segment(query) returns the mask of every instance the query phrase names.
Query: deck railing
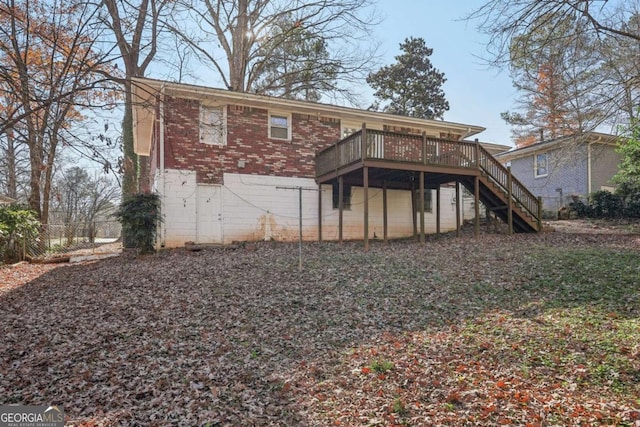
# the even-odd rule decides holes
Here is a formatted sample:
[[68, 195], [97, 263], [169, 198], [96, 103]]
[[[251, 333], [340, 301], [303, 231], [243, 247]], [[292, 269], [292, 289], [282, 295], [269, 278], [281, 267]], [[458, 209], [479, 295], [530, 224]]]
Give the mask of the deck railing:
[[479, 165], [482, 171], [484, 171], [491, 180], [501, 187], [506, 195], [509, 191], [509, 179], [511, 182], [511, 194], [514, 201], [518, 203], [536, 219], [539, 214], [539, 208], [540, 201], [518, 180], [512, 175], [510, 176], [509, 170], [499, 162], [486, 150], [481, 146], [479, 146]]
[[[475, 143], [434, 138], [418, 135], [403, 134], [368, 129], [358, 131], [339, 141], [316, 155], [316, 171], [318, 176], [349, 165], [363, 159], [376, 159], [409, 163], [428, 164], [458, 167], [476, 167], [475, 159], [476, 155]], [[366, 143], [364, 152], [362, 148], [362, 138], [364, 132]]]
[[513, 201], [539, 221], [540, 211], [540, 201], [498, 161], [478, 143], [434, 138], [423, 135], [413, 135], [366, 129], [362, 129], [337, 142], [316, 155], [316, 175], [320, 176], [364, 160], [380, 160], [464, 168], [478, 168], [507, 195], [511, 193]]

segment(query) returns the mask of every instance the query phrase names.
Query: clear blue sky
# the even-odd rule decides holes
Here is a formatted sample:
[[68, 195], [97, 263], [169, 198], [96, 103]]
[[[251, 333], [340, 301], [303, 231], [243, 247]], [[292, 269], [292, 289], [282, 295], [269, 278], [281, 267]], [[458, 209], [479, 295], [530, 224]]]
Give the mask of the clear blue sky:
[[477, 136], [482, 141], [512, 145], [509, 128], [500, 117], [500, 113], [514, 108], [513, 104], [517, 94], [506, 71], [502, 71], [488, 68], [479, 57], [483, 57], [485, 50], [485, 36], [477, 31], [475, 22], [466, 22], [462, 18], [483, 4], [484, 0], [378, 0], [378, 9], [384, 21], [377, 31], [377, 37], [382, 43], [383, 64], [393, 63], [395, 55], [399, 54], [399, 43], [410, 36], [423, 38], [428, 46], [434, 50], [431, 60], [434, 67], [445, 73], [447, 80], [443, 88], [451, 108], [444, 116], [444, 120], [482, 126], [488, 129]]
[[[400, 53], [399, 44], [407, 37], [421, 37], [434, 52], [430, 59], [434, 67], [445, 73], [446, 81], [443, 88], [451, 108], [443, 117], [448, 121], [482, 126], [488, 129], [477, 136], [481, 141], [512, 145], [509, 128], [500, 117], [501, 111], [512, 110], [516, 95], [507, 72], [488, 68], [481, 58], [486, 50], [484, 42], [486, 38], [476, 30], [476, 22], [467, 22], [463, 18], [487, 0], [377, 0], [377, 9], [383, 21], [376, 30], [375, 38], [382, 43], [380, 49], [381, 65], [393, 64], [394, 57]], [[193, 75], [196, 83], [218, 87], [223, 87], [213, 72], [205, 67], [196, 65]], [[363, 106], [370, 105], [373, 100], [371, 88], [363, 81], [361, 90]], [[187, 76], [186, 81], [194, 80]]]

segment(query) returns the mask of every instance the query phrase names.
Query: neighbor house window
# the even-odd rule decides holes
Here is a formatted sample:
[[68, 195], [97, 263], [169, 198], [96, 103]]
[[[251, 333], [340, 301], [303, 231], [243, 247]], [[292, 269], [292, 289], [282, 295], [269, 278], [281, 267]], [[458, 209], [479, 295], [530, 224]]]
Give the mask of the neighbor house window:
[[[343, 209], [350, 209], [351, 205], [351, 185], [343, 184]], [[332, 188], [333, 205], [333, 209], [339, 209], [339, 183], [334, 181]]]
[[548, 175], [548, 157], [546, 152], [541, 154], [536, 154], [534, 159], [534, 163], [535, 177], [543, 177]]
[[291, 139], [291, 116], [284, 114], [269, 114], [269, 137], [276, 139], [283, 139], [287, 140]]
[[200, 108], [199, 139], [201, 143], [215, 145], [226, 145], [227, 134], [226, 129], [226, 110], [224, 106], [208, 106], [200, 104]]

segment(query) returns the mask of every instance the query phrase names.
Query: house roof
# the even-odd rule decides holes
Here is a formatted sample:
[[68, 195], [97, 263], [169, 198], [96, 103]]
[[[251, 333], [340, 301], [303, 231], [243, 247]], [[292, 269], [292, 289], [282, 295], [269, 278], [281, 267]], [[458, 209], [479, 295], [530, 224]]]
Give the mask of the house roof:
[[161, 94], [192, 99], [206, 100], [223, 104], [230, 103], [268, 109], [276, 109], [305, 114], [319, 115], [362, 123], [372, 123], [404, 127], [414, 127], [444, 133], [461, 134], [466, 138], [481, 132], [486, 128], [479, 126], [443, 121], [422, 119], [364, 110], [348, 107], [297, 100], [291, 100], [249, 93], [244, 93], [189, 84], [175, 83], [145, 78], [133, 78], [133, 95], [134, 107], [133, 114], [134, 136], [134, 149], [137, 154], [148, 155], [150, 150], [150, 145], [155, 117], [155, 98]]
[[486, 149], [490, 153], [495, 156], [496, 155], [500, 153], [503, 153], [510, 150], [512, 147], [508, 145], [479, 141], [480, 145]]
[[579, 144], [590, 143], [607, 144], [614, 145], [620, 137], [615, 135], [597, 132], [586, 132], [584, 133], [571, 135], [540, 142], [524, 147], [515, 149], [495, 155], [496, 158], [502, 162], [507, 162], [513, 160], [548, 151], [568, 143], [575, 143]]
[[2, 195], [0, 195], [0, 204], [12, 204], [16, 202], [16, 199], [14, 199], [10, 197]]

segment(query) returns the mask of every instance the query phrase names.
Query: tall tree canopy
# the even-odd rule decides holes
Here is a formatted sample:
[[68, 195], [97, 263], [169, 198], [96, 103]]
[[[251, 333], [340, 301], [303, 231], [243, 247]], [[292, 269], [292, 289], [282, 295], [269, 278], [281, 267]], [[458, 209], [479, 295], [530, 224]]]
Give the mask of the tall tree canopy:
[[123, 156], [122, 161], [123, 185], [123, 193], [125, 197], [135, 193], [140, 189], [139, 177], [140, 173], [139, 166], [144, 167], [144, 162], [140, 165], [133, 147], [133, 129], [132, 96], [131, 77], [144, 77], [148, 68], [158, 53], [159, 40], [163, 32], [163, 22], [170, 10], [175, 0], [139, 0], [132, 2], [128, 0], [104, 0], [100, 3], [101, 8], [97, 21], [110, 32], [118, 52], [120, 61], [124, 64], [124, 76], [116, 81], [121, 82], [125, 96], [124, 114], [122, 130], [122, 142]]
[[6, 153], [15, 152], [16, 144], [24, 147], [29, 159], [29, 205], [45, 224], [48, 219], [49, 199], [55, 164], [62, 144], [77, 147], [85, 142], [76, 140], [68, 130], [83, 119], [82, 109], [90, 107], [100, 108], [112, 104], [114, 92], [107, 74], [113, 75], [115, 71], [97, 45], [100, 35], [92, 26], [96, 12], [94, 5], [67, 0], [43, 1], [31, 0], [0, 0], [0, 96], [10, 103], [1, 109], [0, 135], [7, 148]]
[[343, 63], [338, 59], [332, 58], [329, 52], [326, 40], [320, 35], [303, 28], [301, 23], [294, 22], [286, 16], [270, 30], [267, 40], [260, 48], [259, 55], [262, 59], [262, 65], [252, 88], [256, 92], [291, 99], [300, 99], [312, 101], [318, 101], [322, 94], [338, 88], [336, 78]]
[[[599, 54], [598, 41], [589, 34], [572, 28], [572, 23], [558, 22], [550, 19], [545, 27], [538, 27], [516, 37], [511, 42], [509, 68], [514, 85], [519, 91], [518, 105], [523, 112], [506, 112], [501, 115], [512, 127], [513, 136], [517, 146], [525, 146], [537, 142], [541, 137], [551, 139], [594, 128], [602, 122], [601, 106], [602, 92], [602, 76], [599, 71], [603, 62]], [[561, 40], [569, 32], [574, 32], [578, 40], [570, 46], [564, 46]]]
[[637, 55], [640, 38], [640, 28], [637, 24], [640, 0], [542, 0], [533, 2], [526, 0], [487, 0], [484, 5], [471, 14], [470, 18], [478, 20], [480, 29], [489, 35], [488, 49], [491, 55], [490, 60], [497, 66], [509, 65], [515, 85], [521, 92], [520, 106], [525, 113], [508, 113], [503, 115], [514, 127], [516, 142], [531, 143], [534, 128], [550, 137], [558, 136], [570, 132], [592, 130], [604, 123], [614, 126], [620, 123], [627, 123], [632, 118], [639, 99], [640, 78]]
[[[487, 0], [482, 6], [470, 14], [468, 18], [479, 21], [479, 29], [489, 35], [488, 47], [495, 61], [504, 63], [510, 60], [510, 46], [513, 39], [521, 35], [530, 33], [538, 28], [548, 28], [551, 22], [571, 22], [573, 30], [589, 32], [596, 35], [614, 37], [620, 39], [640, 41], [640, 34], [626, 26], [630, 18], [640, 10], [640, 2], [636, 0]], [[575, 43], [580, 43], [580, 39], [574, 39], [575, 32], [568, 32], [561, 38], [565, 46]], [[556, 34], [549, 33], [546, 42], [557, 43]]]
[[[370, 0], [328, 0], [318, 1], [290, 0], [181, 0], [183, 12], [175, 15], [173, 31], [181, 35], [184, 42], [190, 45], [204, 64], [213, 68], [216, 78], [233, 91], [272, 93], [298, 97], [308, 89], [316, 97], [321, 94], [353, 100], [354, 93], [347, 83], [359, 81], [369, 72], [376, 46], [364, 47], [364, 41], [371, 40], [371, 28], [378, 22]], [[194, 26], [185, 29], [184, 22], [194, 22]]]
[[621, 138], [618, 143], [618, 152], [621, 156], [621, 163], [619, 166], [620, 170], [614, 178], [617, 183], [626, 185], [638, 191], [640, 190], [640, 119], [634, 117], [628, 126], [624, 129], [623, 134], [624, 138]]
[[367, 83], [376, 91], [374, 95], [377, 101], [373, 108], [395, 114], [430, 119], [441, 118], [449, 108], [442, 86], [446, 80], [444, 74], [432, 66], [429, 56], [433, 54], [433, 49], [427, 47], [423, 38], [406, 38], [399, 46], [403, 53], [395, 57], [397, 63], [383, 67], [367, 77]]

